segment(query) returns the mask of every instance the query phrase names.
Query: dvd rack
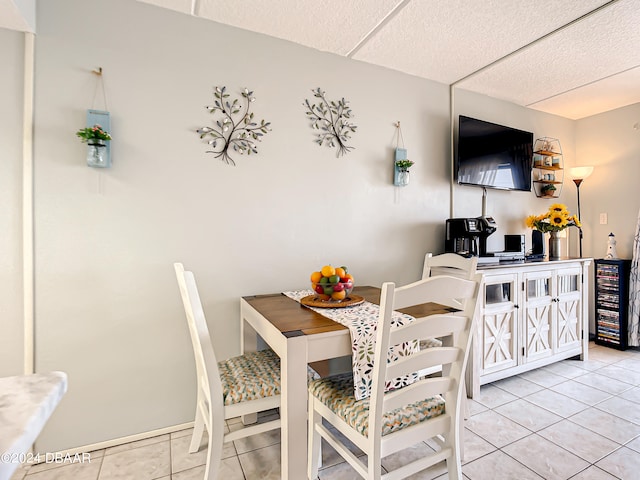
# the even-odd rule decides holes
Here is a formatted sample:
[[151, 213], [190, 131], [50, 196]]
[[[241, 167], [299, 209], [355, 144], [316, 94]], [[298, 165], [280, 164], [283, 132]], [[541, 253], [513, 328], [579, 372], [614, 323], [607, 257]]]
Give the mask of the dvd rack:
[[631, 261], [615, 259], [595, 259], [595, 292], [596, 322], [596, 334], [595, 343], [601, 345], [623, 350], [628, 347], [627, 329], [628, 285], [629, 274]]

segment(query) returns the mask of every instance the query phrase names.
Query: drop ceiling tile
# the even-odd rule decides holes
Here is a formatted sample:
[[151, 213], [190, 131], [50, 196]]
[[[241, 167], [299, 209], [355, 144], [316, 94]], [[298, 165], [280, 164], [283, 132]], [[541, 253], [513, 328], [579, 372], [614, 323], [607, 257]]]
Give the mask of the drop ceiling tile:
[[640, 102], [640, 67], [638, 67], [610, 77], [529, 105], [530, 108], [561, 116], [575, 120]]
[[545, 39], [459, 84], [463, 88], [522, 105], [528, 105], [600, 80], [623, 71], [640, 66], [640, 0], [619, 0], [619, 1], [587, 18]]
[[355, 54], [353, 58], [449, 84], [458, 80], [603, 4], [606, 0], [584, 0], [576, 1], [538, 0], [534, 1], [488, 0], [417, 1], [413, 0], [403, 9]]
[[321, 1], [313, 0], [282, 0], [276, 1], [254, 0], [236, 1], [200, 0], [197, 15], [212, 20], [291, 41], [321, 50], [345, 55], [398, 4], [401, 0], [327, 0]]

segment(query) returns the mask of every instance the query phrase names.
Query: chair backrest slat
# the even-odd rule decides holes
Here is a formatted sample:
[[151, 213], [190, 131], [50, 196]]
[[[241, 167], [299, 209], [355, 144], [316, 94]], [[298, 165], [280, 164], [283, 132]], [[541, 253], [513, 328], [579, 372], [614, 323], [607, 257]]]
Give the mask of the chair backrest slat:
[[391, 411], [409, 404], [418, 402], [452, 390], [455, 386], [454, 381], [451, 377], [435, 377], [431, 378], [426, 378], [419, 381], [404, 388], [389, 392], [384, 395], [383, 412]]
[[450, 347], [437, 347], [426, 349], [408, 356], [403, 357], [399, 360], [392, 362], [387, 365], [385, 378], [387, 381], [428, 368], [445, 364], [453, 363], [462, 359], [464, 353], [460, 348]]
[[396, 288], [394, 296], [394, 309], [401, 309], [410, 306], [431, 302], [445, 305], [451, 299], [455, 291], [455, 297], [461, 299], [470, 297], [473, 293], [476, 287], [473, 281], [456, 277], [448, 276], [439, 276], [421, 280], [411, 284]]
[[[426, 253], [424, 261], [422, 279], [442, 275], [453, 276], [466, 279], [473, 279], [477, 269], [478, 257], [463, 257], [454, 253], [446, 253], [434, 256], [430, 253]], [[461, 299], [453, 298], [447, 303], [439, 302], [451, 307], [460, 308], [462, 304]]]
[[460, 315], [452, 314], [438, 314], [425, 317], [419, 318], [412, 322], [390, 330], [390, 345], [397, 345], [411, 340], [418, 339], [435, 338], [450, 335], [465, 329], [469, 318]]
[[432, 253], [426, 253], [424, 261], [422, 279], [433, 276], [442, 275], [458, 276], [467, 279], [471, 279], [476, 272], [478, 257], [463, 257], [454, 253], [446, 253], [434, 256]]

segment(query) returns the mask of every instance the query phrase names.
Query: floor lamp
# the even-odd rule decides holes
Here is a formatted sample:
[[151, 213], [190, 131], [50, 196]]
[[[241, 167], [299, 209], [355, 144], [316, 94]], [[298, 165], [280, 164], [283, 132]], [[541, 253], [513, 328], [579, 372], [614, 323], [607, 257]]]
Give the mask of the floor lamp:
[[[580, 186], [584, 179], [588, 177], [592, 174], [594, 167], [590, 166], [583, 166], [581, 167], [576, 167], [570, 168], [570, 174], [576, 186], [577, 190], [577, 217], [581, 222], [580, 211]], [[579, 227], [579, 253], [581, 259], [583, 252], [582, 253], [583, 232], [581, 227]]]

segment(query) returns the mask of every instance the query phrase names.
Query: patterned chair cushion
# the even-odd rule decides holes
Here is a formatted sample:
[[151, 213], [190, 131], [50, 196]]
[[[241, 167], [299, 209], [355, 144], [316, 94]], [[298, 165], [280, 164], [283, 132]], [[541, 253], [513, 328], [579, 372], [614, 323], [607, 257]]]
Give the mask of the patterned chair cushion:
[[421, 340], [420, 341], [420, 349], [423, 350], [428, 348], [441, 347], [442, 347], [443, 344], [441, 340], [434, 338], [429, 338]]
[[[277, 354], [270, 349], [253, 352], [248, 352], [243, 355], [231, 358], [218, 363], [219, 372], [223, 390], [224, 404], [229, 405], [279, 395], [281, 391], [280, 374], [280, 359]], [[308, 382], [320, 378], [318, 374], [312, 368], [308, 366]]]
[[[368, 437], [369, 398], [357, 401], [354, 396], [353, 375], [349, 373], [311, 381], [309, 391], [325, 405], [354, 429], [363, 435]], [[387, 412], [383, 416], [383, 436], [401, 429], [441, 415], [445, 413], [445, 401], [440, 395]]]

